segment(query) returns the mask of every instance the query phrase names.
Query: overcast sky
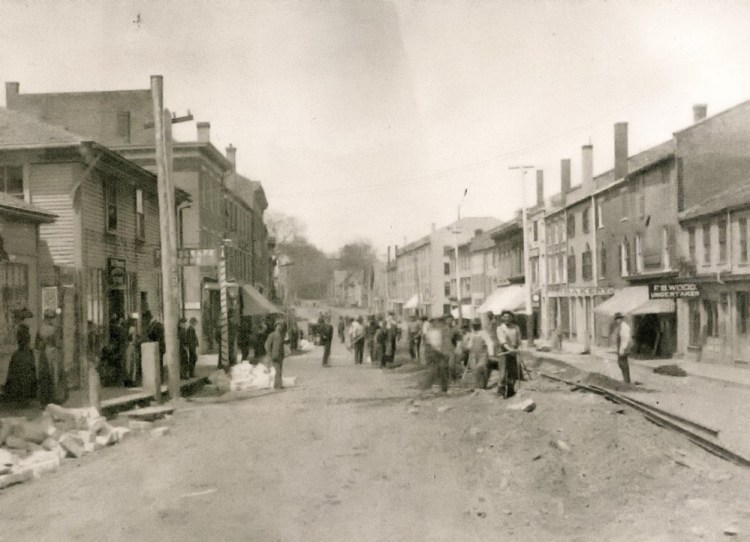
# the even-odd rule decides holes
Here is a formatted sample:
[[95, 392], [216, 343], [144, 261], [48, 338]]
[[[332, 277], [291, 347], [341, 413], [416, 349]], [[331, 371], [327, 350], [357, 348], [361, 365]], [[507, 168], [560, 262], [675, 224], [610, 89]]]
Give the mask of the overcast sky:
[[[573, 185], [580, 182], [580, 145], [593, 143], [595, 174], [613, 166], [613, 123], [628, 121], [631, 154], [668, 139], [672, 132], [691, 123], [693, 103], [707, 103], [710, 115], [750, 98], [750, 2], [692, 1], [671, 2], [599, 1], [336, 1], [268, 0], [206, 1], [166, 0], [130, 1], [0, 0], [0, 75], [4, 81], [19, 81], [22, 93], [147, 88], [151, 74], [163, 74], [167, 107], [179, 114], [190, 108], [198, 121], [211, 121], [213, 143], [222, 150], [230, 143], [238, 147], [238, 171], [263, 183], [272, 209], [296, 216], [307, 224], [310, 240], [329, 252], [357, 237], [369, 238], [383, 254], [388, 243], [402, 245], [427, 233], [432, 222], [442, 226], [454, 219], [465, 187], [462, 215], [509, 217], [522, 203], [520, 176], [507, 168], [516, 163], [544, 169], [547, 196], [560, 190], [560, 158], [573, 159]], [[194, 139], [195, 124], [176, 129], [177, 138]], [[527, 189], [529, 201], [534, 197], [532, 174]]]

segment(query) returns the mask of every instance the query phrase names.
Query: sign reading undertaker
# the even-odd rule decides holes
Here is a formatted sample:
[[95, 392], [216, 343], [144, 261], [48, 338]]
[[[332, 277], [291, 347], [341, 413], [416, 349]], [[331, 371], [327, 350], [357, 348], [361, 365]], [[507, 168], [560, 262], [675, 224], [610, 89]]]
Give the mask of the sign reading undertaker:
[[695, 298], [700, 296], [698, 285], [695, 283], [663, 284], [658, 283], [649, 285], [649, 299], [664, 299], [687, 298]]

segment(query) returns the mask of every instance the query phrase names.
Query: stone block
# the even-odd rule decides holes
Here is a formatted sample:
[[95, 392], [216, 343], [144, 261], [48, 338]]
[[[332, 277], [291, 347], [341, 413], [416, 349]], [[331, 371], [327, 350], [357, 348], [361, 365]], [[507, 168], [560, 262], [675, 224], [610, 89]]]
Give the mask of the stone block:
[[114, 427], [113, 432], [116, 436], [117, 443], [125, 439], [128, 435], [132, 433], [132, 430], [128, 428], [122, 427]]
[[94, 432], [86, 430], [77, 430], [77, 434], [80, 439], [84, 444], [89, 443], [93, 443], [96, 439], [96, 435]]
[[118, 440], [116, 432], [112, 431], [106, 434], [96, 435], [96, 442], [103, 447], [115, 444]]
[[7, 448], [19, 450], [28, 450], [28, 443], [22, 438], [12, 435], [5, 438], [5, 445]]
[[17, 484], [23, 483], [32, 479], [33, 477], [33, 472], [29, 469], [25, 469], [18, 472], [14, 472], [0, 476], [0, 489], [1, 489]]
[[530, 398], [507, 406], [507, 410], [512, 410], [528, 412], [532, 412], [536, 408], [536, 404], [533, 399]]
[[68, 456], [76, 458], [80, 458], [84, 455], [85, 451], [82, 441], [71, 433], [65, 433], [61, 438], [59, 442], [62, 448], [66, 451]]
[[86, 429], [97, 435], [107, 424], [106, 418], [102, 416], [89, 418], [86, 421], [87, 426]]

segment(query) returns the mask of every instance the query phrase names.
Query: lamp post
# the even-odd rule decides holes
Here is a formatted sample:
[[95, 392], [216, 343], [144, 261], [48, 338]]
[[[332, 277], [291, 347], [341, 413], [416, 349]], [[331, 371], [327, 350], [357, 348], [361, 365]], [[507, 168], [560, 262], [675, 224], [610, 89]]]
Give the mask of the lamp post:
[[528, 242], [527, 219], [526, 188], [526, 184], [525, 180], [526, 172], [535, 166], [523, 165], [521, 166], [512, 166], [508, 169], [515, 170], [520, 170], [521, 174], [522, 198], [522, 235], [523, 251], [525, 302], [527, 337], [527, 347], [532, 347], [534, 343], [534, 327], [531, 292], [529, 256]]
[[453, 228], [454, 240], [455, 269], [456, 283], [457, 313], [459, 326], [461, 325], [463, 317], [462, 313], [461, 290], [459, 266], [458, 236], [460, 233], [458, 226], [461, 219], [461, 206], [468, 192], [468, 188], [465, 189], [457, 207], [457, 221], [455, 227]]

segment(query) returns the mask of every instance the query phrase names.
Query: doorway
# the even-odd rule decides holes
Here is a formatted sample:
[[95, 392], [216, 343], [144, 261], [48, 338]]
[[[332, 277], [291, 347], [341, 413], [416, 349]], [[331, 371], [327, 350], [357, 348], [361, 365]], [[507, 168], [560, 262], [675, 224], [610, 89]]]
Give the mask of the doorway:
[[108, 292], [108, 302], [109, 320], [111, 321], [115, 314], [118, 320], [125, 316], [126, 318], [125, 307], [125, 289], [110, 289]]

